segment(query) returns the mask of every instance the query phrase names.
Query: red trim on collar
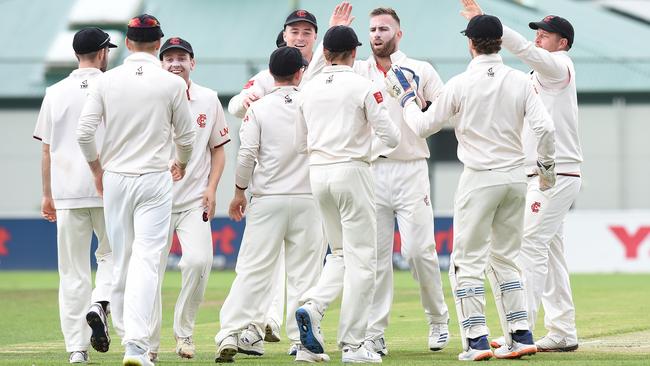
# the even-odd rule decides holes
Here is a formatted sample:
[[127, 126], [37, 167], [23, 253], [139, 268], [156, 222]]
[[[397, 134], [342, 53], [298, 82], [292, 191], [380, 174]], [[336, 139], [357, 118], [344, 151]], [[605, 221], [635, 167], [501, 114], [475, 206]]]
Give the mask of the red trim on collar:
[[384, 75], [386, 78], [387, 74], [387, 71], [383, 69], [381, 65], [378, 63], [376, 63], [377, 69], [381, 71]]
[[187, 99], [190, 100], [191, 100], [189, 90], [189, 86], [186, 90]]

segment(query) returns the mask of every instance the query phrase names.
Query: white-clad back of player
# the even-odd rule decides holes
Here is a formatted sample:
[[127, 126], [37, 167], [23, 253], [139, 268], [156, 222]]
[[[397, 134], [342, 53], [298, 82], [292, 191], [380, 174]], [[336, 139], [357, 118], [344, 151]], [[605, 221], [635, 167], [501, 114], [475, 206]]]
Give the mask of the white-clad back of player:
[[[172, 179], [179, 180], [185, 173], [185, 167], [191, 155], [195, 133], [191, 119], [186, 93], [186, 85], [182, 79], [162, 69], [157, 54], [163, 35], [156, 17], [144, 14], [130, 20], [127, 32], [126, 46], [133, 53], [119, 66], [97, 78], [82, 112], [77, 130], [79, 145], [94, 174], [98, 191], [103, 192], [107, 232], [113, 249], [114, 259], [113, 290], [112, 295], [113, 323], [125, 346], [124, 365], [152, 365], [148, 355], [150, 328], [159, 274], [160, 259], [167, 243], [172, 207]], [[103, 118], [107, 127], [99, 158], [94, 133]], [[169, 162], [172, 137], [176, 147], [176, 160], [169, 169]]]
[[322, 353], [324, 349], [319, 323], [326, 305], [320, 298], [331, 299], [331, 295], [340, 291], [342, 273], [343, 291], [337, 343], [342, 349], [343, 362], [381, 362], [381, 357], [363, 347], [368, 319], [368, 308], [372, 300], [376, 271], [376, 224], [374, 186], [370, 170], [371, 148], [373, 133], [391, 149], [398, 145], [401, 131], [392, 122], [384, 105], [384, 95], [370, 81], [355, 73], [352, 68], [359, 42], [351, 27], [337, 26], [329, 29], [324, 38], [324, 53], [328, 66], [303, 87], [296, 130], [296, 143], [299, 149], [309, 154], [311, 188], [322, 218], [326, 237], [334, 256], [343, 255], [343, 266], [328, 259], [318, 284], [301, 297], [305, 304], [296, 311], [303, 346], [315, 353]]
[[182, 256], [178, 265], [181, 272], [181, 289], [175, 306], [173, 327], [176, 344], [176, 353], [183, 358], [193, 358], [195, 354], [195, 346], [193, 340], [195, 321], [209, 279], [213, 258], [212, 235], [210, 223], [215, 211], [215, 193], [225, 165], [225, 157], [224, 146], [230, 139], [223, 109], [216, 92], [198, 84], [189, 78], [196, 65], [193, 48], [189, 42], [179, 37], [173, 37], [166, 40], [160, 50], [159, 56], [164, 69], [183, 78], [187, 86], [187, 95], [196, 133], [193, 151], [193, 158], [189, 161], [184, 179], [174, 182], [172, 211], [170, 231], [166, 248], [161, 259], [159, 284], [154, 311], [150, 350], [151, 359], [157, 359], [160, 343], [162, 318], [161, 287], [174, 232], [176, 233], [182, 249]]
[[[287, 136], [287, 131], [295, 130], [297, 107], [298, 86], [307, 62], [295, 47], [280, 47], [272, 53], [269, 64], [276, 83], [275, 89], [250, 106], [244, 118], [240, 131], [241, 143], [237, 161], [235, 195], [230, 205], [229, 215], [235, 220], [242, 220], [245, 211], [247, 219], [245, 231], [237, 260], [236, 277], [220, 312], [221, 328], [215, 338], [218, 348], [216, 362], [229, 362], [236, 352], [255, 355], [264, 355], [264, 342], [266, 311], [270, 305], [277, 263], [282, 256], [286, 264], [287, 292], [287, 311], [293, 314], [298, 307], [298, 297], [317, 282], [323, 258], [322, 227], [311, 192], [307, 155], [298, 155], [291, 141], [294, 135]], [[297, 351], [296, 361], [322, 361], [326, 356]], [[292, 342], [299, 342], [297, 325], [294, 319], [287, 322], [287, 334]], [[250, 204], [247, 209], [246, 189], [251, 192]]]
[[[393, 151], [380, 143], [373, 145], [373, 170], [377, 211], [377, 234], [378, 256], [376, 289], [369, 315], [369, 322], [366, 334], [366, 346], [384, 356], [388, 351], [384, 337], [388, 323], [393, 297], [393, 271], [392, 260], [395, 222], [397, 218], [401, 241], [401, 252], [419, 286], [421, 300], [429, 326], [429, 348], [434, 351], [444, 348], [449, 342], [448, 326], [449, 314], [444, 299], [440, 270], [436, 249], [427, 159], [429, 152], [426, 140], [416, 135], [405, 122], [402, 116], [402, 108], [394, 98], [387, 98], [385, 104], [392, 119], [401, 130], [401, 141]], [[370, 80], [380, 90], [385, 91], [384, 78], [392, 63], [410, 71], [410, 76], [417, 81], [417, 93], [424, 101], [431, 101], [443, 85], [439, 75], [429, 63], [408, 58], [399, 48], [402, 32], [398, 15], [392, 8], [376, 8], [370, 12], [369, 40], [373, 54], [367, 60], [354, 62], [354, 70]]]
[[[117, 47], [110, 42], [110, 35], [97, 28], [85, 28], [76, 33], [73, 40], [73, 48], [79, 61], [79, 67], [63, 80], [47, 88], [33, 137], [43, 142], [43, 159], [42, 163], [43, 185], [42, 216], [49, 221], [57, 223], [57, 243], [59, 278], [59, 312], [62, 331], [70, 363], [88, 362], [88, 349], [90, 344], [100, 352], [107, 352], [110, 342], [106, 320], [110, 298], [113, 266], [113, 259], [104, 223], [103, 201], [95, 189], [93, 177], [76, 142], [76, 128], [89, 88], [107, 67], [109, 48]], [[89, 265], [91, 239], [94, 230], [99, 245], [95, 253], [97, 262], [96, 287], [92, 289], [92, 277]], [[102, 127], [98, 139], [103, 137]], [[87, 320], [93, 330], [86, 325]]]
[[520, 251], [526, 190], [525, 157], [521, 137], [525, 116], [539, 141], [537, 152], [543, 188], [548, 190], [554, 183], [554, 130], [552, 122], [538, 95], [525, 74], [504, 65], [499, 53], [503, 31], [499, 18], [487, 15], [473, 17], [464, 33], [469, 39], [469, 47], [473, 58], [466, 71], [452, 78], [445, 86], [426, 112], [422, 113], [414, 102], [415, 95], [402, 71], [398, 68], [395, 72], [397, 82], [391, 82], [390, 90], [395, 90], [404, 108], [404, 117], [410, 127], [422, 138], [437, 132], [451, 117], [458, 142], [458, 158], [465, 166], [455, 195], [454, 214], [454, 246], [450, 263], [449, 274], [459, 319], [463, 352], [459, 354], [459, 360], [480, 360], [493, 357], [487, 340], [488, 330], [485, 315], [485, 296], [484, 277], [486, 272], [490, 281], [507, 346], [493, 352], [497, 358], [516, 358], [535, 353], [536, 349], [528, 324], [525, 294], [519, 268], [515, 261]]
[[[544, 307], [545, 316], [544, 323], [549, 333], [536, 342], [539, 351], [575, 351], [578, 347], [575, 313], [564, 250], [563, 223], [580, 190], [582, 153], [578, 130], [578, 112], [575, 68], [568, 52], [572, 46], [574, 38], [574, 29], [570, 22], [562, 17], [550, 15], [537, 22], [529, 22], [529, 27], [536, 31], [535, 43], [528, 41], [516, 31], [504, 26], [503, 46], [533, 69], [530, 78], [553, 120], [556, 130], [556, 154], [557, 184], [551, 189], [542, 193], [536, 178], [534, 152], [537, 144], [529, 128], [524, 129], [523, 139], [527, 157], [526, 168], [529, 177], [522, 248], [518, 263], [524, 271], [530, 324], [533, 328], [537, 318], [540, 302]], [[463, 14], [468, 19], [483, 12], [475, 0], [463, 0], [464, 9]], [[502, 346], [503, 340], [492, 341], [494, 347]]]

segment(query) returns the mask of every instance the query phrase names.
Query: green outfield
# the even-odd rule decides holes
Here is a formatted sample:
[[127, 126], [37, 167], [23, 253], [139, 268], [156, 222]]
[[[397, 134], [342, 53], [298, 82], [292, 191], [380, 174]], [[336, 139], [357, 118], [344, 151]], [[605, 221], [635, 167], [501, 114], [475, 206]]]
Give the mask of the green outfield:
[[[572, 280], [577, 310], [577, 320], [581, 345], [577, 352], [562, 354], [540, 354], [517, 361], [490, 360], [494, 363], [517, 363], [543, 365], [650, 365], [650, 275], [575, 275]], [[58, 318], [57, 297], [58, 276], [53, 272], [0, 272], [0, 365], [62, 365], [67, 364]], [[460, 346], [456, 317], [448, 282], [444, 277], [447, 302], [450, 308], [452, 340], [450, 345], [441, 352], [434, 353], [427, 351], [427, 326], [420, 303], [416, 285], [409, 273], [399, 272], [396, 276], [396, 290], [390, 326], [386, 335], [390, 354], [384, 358], [384, 363], [391, 365], [441, 365], [460, 364], [456, 359]], [[218, 311], [234, 277], [233, 272], [213, 272], [205, 300], [198, 317], [195, 336], [198, 354], [195, 360], [179, 360], [173, 352], [172, 315], [175, 298], [180, 285], [179, 272], [167, 273], [164, 285], [164, 319], [162, 347], [159, 365], [214, 364], [215, 347], [212, 339], [218, 328]], [[236, 356], [236, 363], [269, 365], [292, 364], [294, 360], [285, 353], [289, 345], [285, 337], [280, 343], [266, 345], [266, 355], [262, 357]], [[339, 307], [337, 303], [326, 314], [323, 323], [328, 352], [335, 364], [340, 363], [340, 354], [336, 349], [336, 329]], [[106, 355], [90, 351], [91, 364], [119, 365], [123, 354], [117, 338], [114, 334], [111, 349]], [[488, 298], [488, 322], [495, 335], [499, 332], [494, 304]], [[542, 321], [540, 316], [537, 337], [542, 335]]]

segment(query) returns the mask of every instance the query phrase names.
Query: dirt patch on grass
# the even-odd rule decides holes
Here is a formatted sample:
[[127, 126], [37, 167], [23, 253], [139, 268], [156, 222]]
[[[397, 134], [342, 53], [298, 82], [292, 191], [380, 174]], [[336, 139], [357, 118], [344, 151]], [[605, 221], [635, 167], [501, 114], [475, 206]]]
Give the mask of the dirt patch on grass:
[[647, 330], [625, 333], [614, 335], [581, 340], [580, 345], [581, 349], [600, 352], [641, 353], [650, 353], [650, 329]]

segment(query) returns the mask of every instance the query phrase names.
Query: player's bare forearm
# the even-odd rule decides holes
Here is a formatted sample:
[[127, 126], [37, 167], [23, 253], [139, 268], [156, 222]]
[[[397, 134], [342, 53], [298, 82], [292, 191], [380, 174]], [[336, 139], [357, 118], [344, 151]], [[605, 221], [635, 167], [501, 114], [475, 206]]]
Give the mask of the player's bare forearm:
[[104, 171], [102, 167], [98, 156], [97, 159], [93, 161], [88, 162], [89, 166], [94, 177], [94, 181], [98, 194], [103, 197], [103, 175]]
[[43, 218], [51, 222], [56, 222], [56, 212], [51, 191], [51, 169], [50, 144], [43, 144], [42, 157], [42, 186], [43, 194], [41, 206], [41, 214]]
[[208, 189], [214, 192], [216, 190], [224, 169], [225, 165], [225, 151], [223, 145], [215, 148], [211, 148], [211, 167], [209, 175], [208, 185], [207, 189]]

